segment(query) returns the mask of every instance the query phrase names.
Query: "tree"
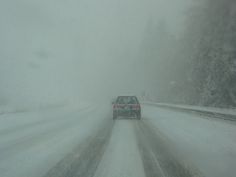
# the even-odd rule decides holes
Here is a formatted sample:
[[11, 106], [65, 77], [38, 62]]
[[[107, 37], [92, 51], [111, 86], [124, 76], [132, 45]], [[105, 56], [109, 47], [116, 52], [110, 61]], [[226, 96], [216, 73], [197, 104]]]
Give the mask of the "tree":
[[234, 80], [235, 72], [235, 64], [236, 60], [235, 55], [235, 16], [235, 2], [232, 0], [208, 0], [204, 6], [203, 11], [204, 11], [203, 16], [205, 18], [200, 18], [200, 32], [199, 41], [196, 48], [192, 53], [193, 62], [192, 77], [194, 81], [193, 84], [195, 88], [194, 94], [198, 103], [203, 105], [218, 106], [236, 106], [235, 91], [231, 88], [236, 88]]

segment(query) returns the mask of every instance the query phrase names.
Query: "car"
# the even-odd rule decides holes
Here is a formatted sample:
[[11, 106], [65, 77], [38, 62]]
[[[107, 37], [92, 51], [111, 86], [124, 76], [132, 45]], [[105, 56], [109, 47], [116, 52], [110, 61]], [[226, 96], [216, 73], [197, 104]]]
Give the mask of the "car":
[[139, 102], [136, 96], [118, 96], [116, 100], [113, 104], [113, 119], [116, 119], [120, 117], [132, 118], [141, 119], [141, 107]]

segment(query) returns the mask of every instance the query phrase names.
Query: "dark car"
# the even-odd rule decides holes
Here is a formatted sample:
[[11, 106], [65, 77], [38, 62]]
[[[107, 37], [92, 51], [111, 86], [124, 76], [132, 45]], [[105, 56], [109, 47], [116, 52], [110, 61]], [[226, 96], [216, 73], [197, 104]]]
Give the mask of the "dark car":
[[141, 107], [139, 102], [136, 96], [119, 96], [113, 104], [113, 119], [117, 119], [119, 117], [125, 117], [141, 119]]

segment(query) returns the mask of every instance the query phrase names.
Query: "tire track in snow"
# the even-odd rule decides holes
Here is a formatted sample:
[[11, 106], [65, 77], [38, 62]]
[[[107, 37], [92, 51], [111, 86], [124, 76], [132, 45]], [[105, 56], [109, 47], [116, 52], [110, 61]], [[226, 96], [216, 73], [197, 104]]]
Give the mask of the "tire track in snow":
[[167, 140], [162, 136], [160, 132], [156, 132], [152, 127], [152, 126], [143, 121], [141, 121], [136, 124], [136, 133], [141, 155], [142, 157], [144, 167], [146, 175], [146, 177], [201, 177], [200, 172], [193, 168], [192, 167], [190, 168], [179, 159], [176, 156], [173, 152], [171, 152], [170, 148], [166, 142]]
[[69, 154], [63, 159], [53, 168], [47, 172], [47, 174], [43, 177], [90, 177], [94, 176], [94, 174], [101, 159], [104, 153], [113, 128], [113, 121], [108, 121], [108, 122], [103, 125], [105, 125], [102, 129], [89, 139], [81, 145], [79, 145]]
[[200, 173], [192, 168], [190, 168], [175, 156], [175, 155], [170, 149], [167, 141], [164, 136], [145, 121], [127, 120], [122, 119], [122, 120], [111, 121], [106, 122], [100, 131], [81, 146], [80, 144], [74, 151], [69, 154], [47, 173], [44, 177], [120, 177], [131, 177], [135, 176], [146, 177], [201, 177]]
[[[62, 121], [49, 123], [44, 126], [40, 127], [34, 131], [23, 136], [7, 144], [1, 144], [0, 148], [1, 156], [1, 161], [8, 159], [12, 157], [21, 152], [31, 148], [31, 147], [39, 145], [45, 141], [47, 139], [57, 136], [59, 132], [60, 133], [65, 132], [72, 128], [77, 126], [78, 121], [78, 117], [72, 117], [72, 118]], [[83, 121], [86, 119], [80, 119]]]

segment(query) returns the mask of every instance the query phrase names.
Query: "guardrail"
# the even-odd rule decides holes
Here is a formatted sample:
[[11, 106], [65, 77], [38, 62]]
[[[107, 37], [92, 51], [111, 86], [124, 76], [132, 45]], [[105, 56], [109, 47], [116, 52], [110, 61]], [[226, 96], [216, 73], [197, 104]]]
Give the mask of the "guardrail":
[[198, 106], [182, 105], [168, 104], [149, 102], [143, 102], [140, 104], [155, 106], [173, 110], [173, 109], [177, 111], [192, 113], [196, 114], [213, 118], [216, 118], [231, 121], [236, 121], [236, 109], [225, 109], [221, 108], [203, 107]]

